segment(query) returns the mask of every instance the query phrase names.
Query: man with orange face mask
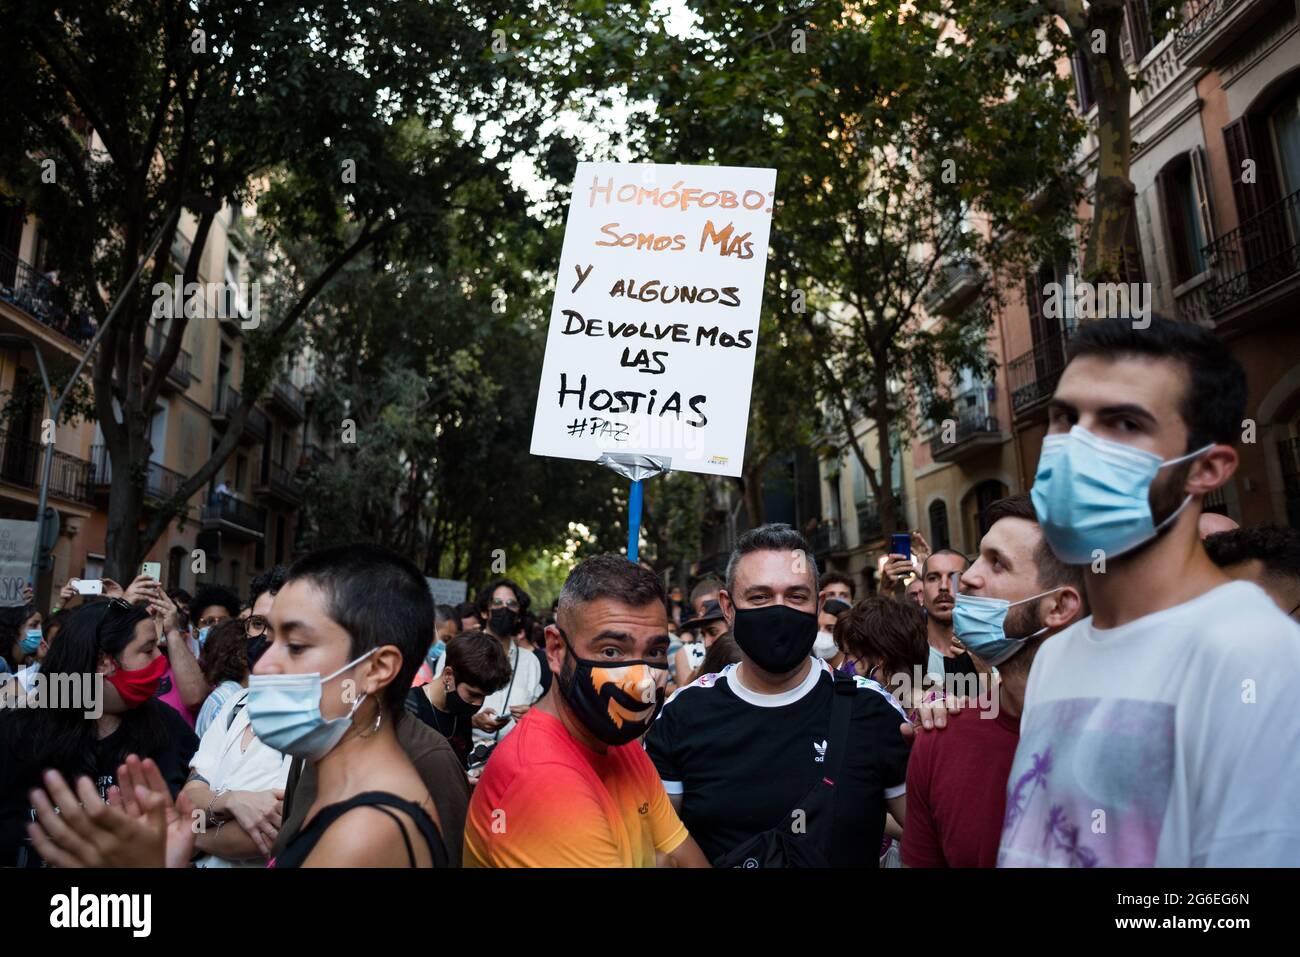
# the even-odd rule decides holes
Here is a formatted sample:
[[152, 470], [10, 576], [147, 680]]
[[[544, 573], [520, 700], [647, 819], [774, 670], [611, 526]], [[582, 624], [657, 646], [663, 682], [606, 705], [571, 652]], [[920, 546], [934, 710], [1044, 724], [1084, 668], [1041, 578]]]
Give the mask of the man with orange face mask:
[[663, 704], [669, 639], [664, 589], [655, 574], [615, 554], [591, 557], [573, 569], [561, 592], [556, 623], [546, 628], [546, 656], [555, 679], [547, 693], [496, 748], [483, 771], [470, 806], [465, 832], [464, 863], [466, 867], [605, 867], [708, 866], [708, 862], [679, 819], [638, 739], [650, 726]]

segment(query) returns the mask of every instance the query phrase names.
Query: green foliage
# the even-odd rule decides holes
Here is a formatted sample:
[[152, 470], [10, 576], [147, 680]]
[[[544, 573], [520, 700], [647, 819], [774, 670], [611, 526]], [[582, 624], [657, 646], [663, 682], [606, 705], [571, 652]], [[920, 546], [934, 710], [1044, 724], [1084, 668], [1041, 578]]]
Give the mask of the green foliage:
[[[1000, 283], [985, 281], [979, 304], [939, 323], [927, 321], [922, 303], [951, 262], [972, 260], [987, 277], [1015, 277], [1057, 243], [1071, 222], [1080, 186], [1069, 170], [1081, 129], [1069, 102], [1069, 84], [1055, 70], [1063, 46], [1048, 40], [1033, 15], [974, 0], [918, 0], [909, 2], [811, 4], [796, 10], [777, 4], [689, 3], [696, 20], [683, 35], [671, 36], [646, 5], [610, 14], [612, 28], [642, 42], [628, 69], [622, 43], [612, 55], [592, 50], [604, 71], [626, 87], [631, 101], [647, 103], [641, 117], [627, 124], [632, 148], [648, 159], [778, 168], [778, 184], [750, 432], [761, 441], [788, 440], [779, 423], [813, 423], [819, 396], [829, 401], [831, 425], [848, 434], [878, 496], [880, 482], [850, 430], [862, 414], [883, 434], [909, 435], [918, 421], [945, 403], [945, 382], [961, 369], [987, 369], [986, 338]], [[564, 92], [580, 97], [582, 80], [575, 74]]]

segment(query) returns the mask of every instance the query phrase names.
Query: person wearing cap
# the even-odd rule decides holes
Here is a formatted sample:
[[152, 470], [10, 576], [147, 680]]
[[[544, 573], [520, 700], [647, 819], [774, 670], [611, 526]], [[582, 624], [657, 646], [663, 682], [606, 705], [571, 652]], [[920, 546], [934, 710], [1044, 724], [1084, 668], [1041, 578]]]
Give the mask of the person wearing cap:
[[682, 623], [681, 628], [682, 632], [693, 632], [696, 636], [696, 641], [685, 644], [679, 649], [674, 657], [673, 671], [676, 684], [681, 688], [691, 682], [696, 671], [703, 662], [708, 649], [717, 637], [727, 632], [727, 625], [719, 603], [716, 599], [706, 602], [700, 614]]

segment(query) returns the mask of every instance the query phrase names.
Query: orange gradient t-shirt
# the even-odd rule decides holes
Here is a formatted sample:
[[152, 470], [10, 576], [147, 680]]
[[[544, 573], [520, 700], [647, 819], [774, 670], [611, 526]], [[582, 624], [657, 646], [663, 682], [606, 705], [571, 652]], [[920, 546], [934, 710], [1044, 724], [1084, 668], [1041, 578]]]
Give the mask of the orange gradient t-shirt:
[[466, 867], [656, 867], [656, 852], [671, 853], [689, 836], [669, 801], [655, 769], [638, 741], [599, 753], [574, 740], [558, 719], [533, 707], [493, 752], [475, 789], [466, 821], [463, 862]]

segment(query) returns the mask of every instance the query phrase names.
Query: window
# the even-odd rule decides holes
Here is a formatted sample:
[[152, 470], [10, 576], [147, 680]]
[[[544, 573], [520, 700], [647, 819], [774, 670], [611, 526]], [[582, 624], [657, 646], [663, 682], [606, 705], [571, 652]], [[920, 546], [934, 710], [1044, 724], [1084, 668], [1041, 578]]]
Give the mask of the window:
[[275, 547], [275, 564], [283, 564], [285, 556], [285, 545], [287, 526], [285, 517], [281, 515], [276, 518]]
[[1134, 61], [1139, 63], [1153, 47], [1151, 19], [1149, 8], [1149, 0], [1125, 0], [1125, 8], [1127, 24], [1127, 30]]
[[937, 500], [929, 506], [930, 534], [930, 543], [932, 548], [937, 550], [951, 547], [946, 503], [941, 500]]
[[978, 533], [977, 537], [981, 539], [987, 532], [991, 524], [988, 518], [988, 509], [991, 504], [1006, 495], [1006, 491], [1001, 483], [995, 480], [989, 480], [979, 484], [973, 491], [976, 509], [976, 521]]
[[1071, 55], [1079, 112], [1085, 114], [1092, 108], [1096, 101], [1093, 89], [1092, 82], [1086, 57], [1080, 50]]
[[235, 476], [233, 485], [236, 492], [242, 492], [244, 489], [244, 483], [247, 466], [247, 460], [245, 456], [241, 454], [236, 457], [236, 461]]
[[1157, 177], [1157, 184], [1163, 210], [1175, 284], [1181, 284], [1205, 271], [1207, 265], [1203, 249], [1209, 241], [1209, 211], [1205, 183], [1203, 155], [1199, 148], [1174, 159]]
[[242, 592], [241, 571], [240, 562], [237, 560], [232, 560], [230, 564], [231, 574], [230, 586], [238, 593]]
[[169, 588], [183, 588], [182, 579], [186, 551], [183, 547], [177, 546], [169, 550], [167, 577], [166, 582]]

